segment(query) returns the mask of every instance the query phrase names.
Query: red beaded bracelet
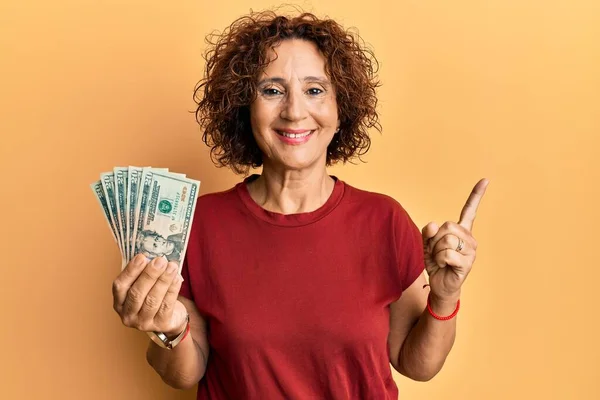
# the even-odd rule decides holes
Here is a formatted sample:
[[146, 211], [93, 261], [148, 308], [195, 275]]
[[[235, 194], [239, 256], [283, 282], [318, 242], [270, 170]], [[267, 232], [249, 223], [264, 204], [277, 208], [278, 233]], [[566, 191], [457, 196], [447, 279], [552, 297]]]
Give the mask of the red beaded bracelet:
[[435, 319], [443, 321], [449, 320], [455, 317], [457, 314], [460, 308], [460, 299], [458, 299], [456, 307], [452, 314], [448, 316], [440, 316], [438, 315], [432, 310], [429, 299], [428, 295], [427, 302], [427, 307], [429, 314], [435, 318]]

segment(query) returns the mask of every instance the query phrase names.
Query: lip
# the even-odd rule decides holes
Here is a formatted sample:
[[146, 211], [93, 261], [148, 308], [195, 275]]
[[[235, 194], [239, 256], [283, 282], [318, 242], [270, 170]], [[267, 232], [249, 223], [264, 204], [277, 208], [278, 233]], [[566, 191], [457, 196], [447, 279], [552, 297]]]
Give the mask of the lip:
[[314, 131], [315, 130], [305, 129], [274, 129], [278, 132], [283, 132], [291, 134], [300, 134], [305, 133], [310, 131]]

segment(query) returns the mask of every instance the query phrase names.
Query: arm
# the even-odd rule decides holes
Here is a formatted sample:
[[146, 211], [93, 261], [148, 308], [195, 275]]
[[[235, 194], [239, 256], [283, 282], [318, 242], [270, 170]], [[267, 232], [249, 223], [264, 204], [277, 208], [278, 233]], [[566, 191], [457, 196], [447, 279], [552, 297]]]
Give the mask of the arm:
[[[199, 382], [204, 375], [206, 369], [209, 352], [206, 323], [193, 302], [186, 298], [179, 296], [179, 301], [184, 305], [188, 312], [190, 317], [190, 331], [187, 337], [182, 341], [172, 350], [163, 349], [150, 340], [146, 356], [148, 362], [152, 367], [161, 377], [164, 382], [173, 387], [179, 389], [189, 389]], [[180, 327], [179, 329], [173, 332], [164, 332], [169, 336], [177, 336], [184, 328]]]
[[422, 229], [425, 268], [429, 277], [430, 291], [422, 289], [427, 282], [423, 273], [404, 291], [399, 300], [391, 305], [390, 316], [390, 332], [388, 338], [391, 363], [398, 372], [412, 379], [423, 381], [433, 378], [441, 369], [454, 343], [456, 332], [456, 317], [442, 321], [435, 319], [426, 308], [428, 295], [432, 310], [436, 315], [449, 316], [456, 309], [462, 286], [475, 261], [477, 243], [471, 233], [477, 209], [489, 181], [482, 179], [475, 186], [461, 212], [459, 223], [446, 222], [440, 227], [432, 221]]
[[[390, 361], [395, 370], [407, 377], [419, 381], [426, 381], [432, 379], [441, 369], [453, 345], [456, 332], [456, 317], [447, 321], [440, 321], [432, 317], [426, 309], [427, 296], [430, 291], [422, 287], [427, 283], [423, 273], [410, 287], [406, 289], [400, 298], [390, 306], [390, 332], [388, 338], [388, 344], [390, 352]], [[431, 305], [434, 312], [439, 315], [450, 315], [456, 307], [456, 302], [448, 301], [435, 301], [432, 295]]]
[[172, 350], [162, 349], [151, 341], [147, 354], [147, 360], [166, 383], [176, 388], [191, 388], [204, 376], [208, 357], [208, 342], [206, 332], [206, 323], [193, 302], [178, 295], [183, 280], [177, 273], [178, 265], [161, 257], [150, 261], [139, 253], [123, 270], [113, 283], [113, 306], [125, 326], [145, 332], [156, 331], [165, 333], [168, 337], [175, 337], [185, 328], [188, 313], [190, 318], [190, 333]]

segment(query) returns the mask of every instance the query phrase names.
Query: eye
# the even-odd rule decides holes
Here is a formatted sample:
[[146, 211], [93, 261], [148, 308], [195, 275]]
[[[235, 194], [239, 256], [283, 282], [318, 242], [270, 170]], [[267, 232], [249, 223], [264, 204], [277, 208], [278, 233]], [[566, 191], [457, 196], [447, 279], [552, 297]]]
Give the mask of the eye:
[[318, 88], [312, 88], [308, 89], [307, 93], [311, 95], [318, 95], [324, 92], [322, 89]]
[[274, 88], [266, 88], [262, 90], [262, 93], [267, 96], [273, 96], [281, 94], [281, 93], [278, 89]]

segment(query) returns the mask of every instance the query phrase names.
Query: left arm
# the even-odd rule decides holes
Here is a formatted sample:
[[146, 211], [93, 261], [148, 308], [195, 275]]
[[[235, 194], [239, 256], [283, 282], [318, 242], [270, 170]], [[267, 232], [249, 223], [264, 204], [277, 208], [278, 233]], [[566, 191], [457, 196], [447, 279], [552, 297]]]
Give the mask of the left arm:
[[[422, 287], [427, 283], [423, 273], [409, 288], [405, 290], [400, 298], [390, 306], [390, 332], [388, 338], [388, 344], [390, 352], [390, 361], [395, 370], [407, 377], [417, 381], [426, 381], [432, 379], [441, 369], [453, 345], [456, 333], [456, 318], [446, 321], [441, 321], [433, 318], [426, 308], [427, 296], [430, 291]], [[430, 301], [433, 311], [438, 315], [450, 315], [456, 307], [456, 301], [441, 300], [434, 301], [432, 297]]]
[[422, 233], [425, 265], [430, 281], [430, 290], [423, 289], [426, 284], [425, 274], [421, 274], [403, 293], [400, 298], [390, 306], [390, 331], [388, 337], [388, 344], [391, 364], [401, 374], [418, 381], [426, 381], [432, 379], [441, 369], [453, 345], [456, 334], [456, 316], [446, 320], [435, 319], [426, 307], [428, 299], [433, 313], [438, 316], [450, 316], [457, 307], [462, 285], [470, 271], [475, 260], [477, 244], [471, 233], [472, 228], [478, 206], [488, 184], [488, 180], [481, 180], [474, 188], [463, 209], [458, 223], [446, 222], [440, 228], [433, 222], [424, 227]]

